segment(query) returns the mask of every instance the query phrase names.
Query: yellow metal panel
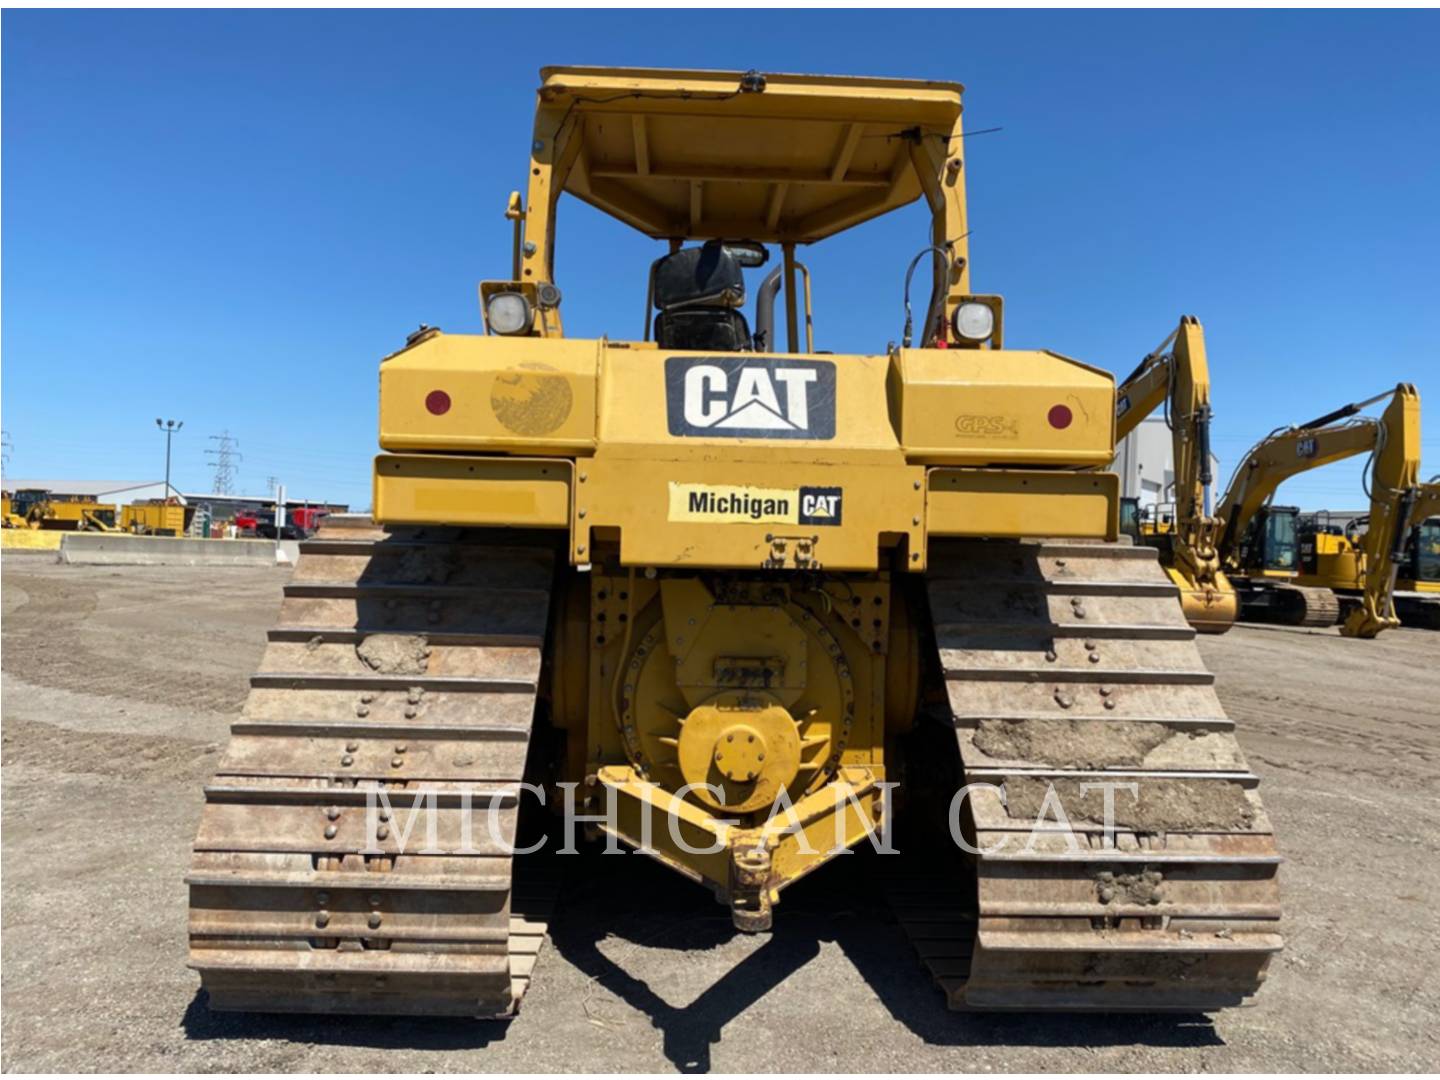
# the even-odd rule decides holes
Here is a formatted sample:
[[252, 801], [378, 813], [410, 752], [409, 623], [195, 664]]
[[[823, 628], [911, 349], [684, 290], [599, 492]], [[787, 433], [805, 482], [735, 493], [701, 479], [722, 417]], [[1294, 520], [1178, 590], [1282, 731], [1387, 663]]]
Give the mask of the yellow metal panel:
[[572, 463], [566, 460], [426, 455], [381, 454], [375, 460], [374, 485], [374, 518], [382, 524], [427, 524], [567, 528], [570, 520], [570, 491], [573, 474]]
[[61, 531], [33, 529], [26, 527], [0, 529], [0, 547], [14, 549], [45, 550], [59, 550], [65, 533]]
[[[610, 800], [608, 819], [600, 828], [694, 880], [710, 885], [720, 896], [729, 898], [733, 884], [729, 868], [737, 851], [762, 850], [771, 854], [771, 867], [764, 888], [772, 904], [787, 885], [872, 836], [880, 836], [878, 772], [864, 768], [843, 768], [835, 781], [796, 802], [788, 814], [782, 810], [755, 826], [739, 827], [639, 776], [630, 766], [609, 765], [596, 771], [603, 798]], [[676, 837], [691, 849], [686, 852]]]
[[808, 243], [915, 200], [922, 193], [919, 179], [909, 160], [913, 138], [897, 136], [903, 131], [936, 143], [941, 155], [959, 120], [961, 87], [955, 83], [764, 74], [764, 87], [741, 90], [744, 73], [582, 68], [545, 68], [539, 95], [535, 158], [541, 172], [532, 178], [531, 208], [550, 197], [545, 166], [552, 162], [551, 137], [579, 149], [558, 186], [656, 238], [718, 236]]
[[1112, 539], [1118, 538], [1119, 477], [1111, 473], [960, 469], [939, 468], [928, 473], [927, 526], [930, 536], [1024, 537], [1031, 536]]
[[882, 541], [904, 539], [908, 547], [907, 569], [923, 569], [923, 470], [917, 467], [778, 462], [764, 467], [746, 461], [651, 461], [600, 456], [579, 465], [572, 538], [574, 562], [588, 562], [592, 530], [618, 530], [622, 562], [628, 565], [757, 568], [784, 564], [833, 569], [876, 570]]
[[[745, 98], [745, 112], [753, 115], [814, 116], [860, 116], [869, 119], [938, 124], [953, 122], [964, 87], [959, 82], [917, 79], [767, 72], [765, 94]], [[588, 103], [618, 113], [663, 112], [693, 112], [713, 105], [716, 98], [733, 97], [744, 73], [740, 71], [551, 65], [541, 69], [541, 98], [550, 103], [603, 94], [624, 94], [611, 101]]]
[[[780, 437], [754, 438], [727, 437], [717, 428], [717, 435], [672, 435], [666, 385], [666, 358], [703, 355], [670, 350], [657, 355], [655, 350], [611, 347], [604, 349], [598, 438], [606, 453], [650, 459], [699, 460], [714, 458], [720, 450], [729, 461], [762, 463], [803, 462], [902, 463], [893, 427], [883, 406], [889, 361], [884, 356], [810, 356], [796, 359], [799, 364], [826, 369], [834, 384], [834, 432], [830, 438], [801, 439]], [[730, 379], [716, 396], [733, 407], [743, 392], [738, 380]], [[719, 364], [738, 359], [763, 360], [751, 354], [728, 354], [715, 358]], [[750, 482], [767, 487], [766, 479], [751, 472]]]
[[889, 390], [899, 436], [908, 460], [937, 464], [1005, 464], [1106, 465], [1113, 459], [1114, 383], [1110, 374], [1049, 352], [1006, 350], [931, 350], [900, 350], [892, 362]]
[[504, 451], [534, 454], [570, 454], [589, 451], [594, 445], [598, 341], [434, 334], [383, 361], [380, 372], [380, 443], [383, 449], [468, 450]]
[[775, 895], [782, 888], [815, 869], [841, 851], [857, 847], [869, 837], [882, 838], [880, 816], [881, 796], [874, 783], [884, 777], [864, 768], [841, 769], [839, 781], [816, 792], [795, 805], [792, 819], [803, 826], [800, 832], [785, 835], [782, 831], [793, 823], [780, 813], [760, 832], [775, 845], [772, 861]]
[[168, 529], [179, 533], [184, 531], [184, 518], [185, 510], [183, 506], [140, 503], [132, 503], [121, 507], [120, 528], [125, 531], [134, 531], [138, 528], [148, 531]]

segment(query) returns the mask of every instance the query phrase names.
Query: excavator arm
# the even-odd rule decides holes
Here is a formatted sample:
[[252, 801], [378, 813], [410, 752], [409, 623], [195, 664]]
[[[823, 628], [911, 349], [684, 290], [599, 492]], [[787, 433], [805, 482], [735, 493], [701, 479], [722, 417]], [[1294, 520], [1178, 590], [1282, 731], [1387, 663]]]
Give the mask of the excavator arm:
[[1405, 544], [1412, 522], [1418, 523], [1440, 509], [1440, 485], [1418, 483], [1420, 447], [1419, 400], [1411, 387], [1408, 399], [1398, 390], [1381, 424], [1385, 424], [1383, 444], [1377, 448], [1370, 478], [1370, 521], [1362, 543], [1364, 575], [1361, 603], [1349, 613], [1341, 629], [1346, 636], [1372, 638], [1385, 629], [1400, 625], [1393, 597], [1398, 568], [1403, 560]]
[[1210, 382], [1202, 327], [1194, 316], [1183, 316], [1175, 331], [1144, 359], [1116, 391], [1116, 440], [1130, 434], [1143, 419], [1165, 404], [1167, 424], [1171, 432], [1174, 469], [1175, 529], [1166, 539], [1166, 569], [1181, 591], [1187, 620], [1199, 631], [1222, 633], [1233, 624], [1237, 613], [1235, 595], [1221, 568], [1216, 544], [1221, 521], [1209, 512], [1208, 495], [1212, 479], [1210, 461]]

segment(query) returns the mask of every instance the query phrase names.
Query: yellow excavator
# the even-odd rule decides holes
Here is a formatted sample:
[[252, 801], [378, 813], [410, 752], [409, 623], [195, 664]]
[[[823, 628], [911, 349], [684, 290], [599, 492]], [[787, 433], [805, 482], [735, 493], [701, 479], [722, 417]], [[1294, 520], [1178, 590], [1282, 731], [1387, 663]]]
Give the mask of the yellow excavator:
[[1422, 485], [1411, 516], [1411, 529], [1403, 549], [1401, 562], [1393, 595], [1397, 614], [1404, 625], [1440, 630], [1440, 475]]
[[1126, 500], [1122, 508], [1122, 527], [1134, 540], [1160, 548], [1162, 565], [1179, 589], [1186, 619], [1198, 632], [1223, 633], [1233, 625], [1239, 611], [1236, 593], [1223, 571], [1217, 545], [1222, 521], [1210, 511], [1211, 459], [1210, 448], [1210, 382], [1202, 327], [1194, 316], [1184, 316], [1175, 330], [1116, 388], [1116, 442], [1130, 434], [1142, 420], [1162, 406], [1172, 441], [1174, 505], [1167, 521], [1141, 522], [1138, 501]]
[[[483, 333], [420, 328], [380, 364], [374, 520], [332, 515], [306, 540], [244, 708], [205, 792], [190, 868], [189, 954], [213, 1009], [511, 1016], [529, 982], [545, 929], [517, 828], [527, 818], [558, 844], [577, 810], [612, 848], [651, 856], [724, 906], [739, 933], [769, 929], [791, 884], [899, 823], [927, 822], [946, 838], [896, 902], [900, 925], [956, 1009], [1205, 1011], [1245, 1002], [1281, 945], [1275, 838], [1250, 769], [1156, 552], [1119, 541], [1113, 376], [1053, 350], [1010, 345], [1003, 298], [972, 286], [960, 85], [940, 81], [557, 66], [542, 70], [522, 195], [509, 197], [510, 265], [479, 287]], [[798, 251], [919, 200], [931, 227], [909, 266], [849, 266], [906, 311], [895, 342], [845, 354], [816, 350]], [[584, 339], [567, 333], [556, 223], [562, 195], [583, 201], [653, 241], [655, 261], [628, 284], [645, 326]], [[603, 245], [586, 242], [592, 278], [618, 279]], [[917, 270], [930, 296], [910, 304]]]
[[[1180, 591], [1187, 619], [1199, 632], [1224, 633], [1241, 613], [1248, 620], [1324, 626], [1340, 621], [1341, 603], [1330, 581], [1302, 574], [1296, 508], [1269, 505], [1276, 488], [1292, 475], [1368, 451], [1374, 456], [1370, 479], [1371, 517], [1380, 527], [1370, 541], [1327, 537], [1311, 541], [1326, 549], [1325, 574], [1353, 585], [1354, 602], [1348, 603], [1342, 630], [1349, 636], [1370, 637], [1396, 622], [1391, 597], [1395, 590], [1396, 540], [1407, 536], [1402, 520], [1413, 497], [1419, 450], [1419, 397], [1408, 383], [1362, 403], [1348, 405], [1308, 423], [1273, 432], [1249, 452], [1213, 512], [1210, 507], [1210, 383], [1202, 326], [1190, 315], [1116, 388], [1116, 442], [1162, 406], [1172, 442], [1174, 501], [1145, 519], [1136, 500], [1123, 500], [1121, 527], [1137, 542], [1159, 548], [1164, 566]], [[1355, 417], [1366, 407], [1390, 396], [1391, 402], [1382, 418]]]
[[[1364, 584], [1360, 600], [1345, 617], [1341, 630], [1348, 636], [1372, 637], [1386, 627], [1398, 625], [1391, 600], [1397, 565], [1395, 542], [1404, 538], [1417, 493], [1420, 443], [1420, 398], [1413, 385], [1403, 383], [1365, 401], [1345, 406], [1309, 422], [1273, 431], [1253, 447], [1239, 463], [1217, 508], [1225, 520], [1218, 546], [1225, 572], [1239, 594], [1243, 619], [1325, 627], [1340, 621], [1340, 601], [1329, 586], [1296, 583], [1301, 570], [1297, 508], [1270, 504], [1279, 485], [1297, 474], [1357, 455], [1369, 453], [1370, 528], [1360, 546]], [[1389, 403], [1380, 417], [1359, 416], [1366, 407], [1388, 398]]]
[[[1347, 620], [1375, 594], [1372, 610], [1396, 617], [1403, 626], [1440, 630], [1440, 515], [1440, 477], [1416, 486], [1407, 508], [1402, 501], [1395, 512], [1383, 515], [1377, 521], [1369, 515], [1351, 519], [1339, 526], [1326, 512], [1301, 516], [1299, 529], [1301, 573], [1295, 578], [1298, 585], [1331, 589], [1337, 595]], [[1385, 591], [1391, 605], [1389, 609], [1369, 585], [1370, 551], [1388, 548], [1391, 557], [1383, 568], [1389, 577]]]
[[1297, 512], [1296, 525], [1299, 571], [1292, 580], [1296, 585], [1309, 588], [1329, 589], [1337, 596], [1342, 620], [1355, 605], [1364, 585], [1365, 569], [1363, 538], [1369, 521], [1366, 515], [1350, 515], [1342, 520], [1330, 511]]

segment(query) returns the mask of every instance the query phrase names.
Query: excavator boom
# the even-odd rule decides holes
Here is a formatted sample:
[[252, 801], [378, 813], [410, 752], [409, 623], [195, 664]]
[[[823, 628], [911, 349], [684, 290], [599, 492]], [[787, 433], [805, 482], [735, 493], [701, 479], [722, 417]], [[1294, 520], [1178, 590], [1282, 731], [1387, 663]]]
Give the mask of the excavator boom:
[[1221, 633], [1229, 629], [1238, 614], [1235, 593], [1221, 570], [1215, 542], [1221, 521], [1209, 512], [1208, 495], [1212, 479], [1210, 461], [1210, 382], [1202, 326], [1194, 316], [1183, 316], [1175, 331], [1153, 350], [1116, 390], [1116, 439], [1129, 435], [1146, 416], [1165, 404], [1167, 425], [1171, 431], [1174, 468], [1175, 525], [1172, 531], [1156, 538], [1167, 572], [1180, 590], [1187, 621], [1199, 632]]
[[1350, 611], [1341, 629], [1348, 636], [1371, 638], [1386, 628], [1401, 625], [1394, 606], [1395, 583], [1412, 523], [1423, 521], [1440, 502], [1440, 490], [1425, 484], [1426, 492], [1418, 482], [1420, 443], [1418, 395], [1404, 394], [1398, 389], [1387, 414], [1384, 443], [1377, 448], [1370, 480], [1371, 507], [1368, 526], [1362, 544], [1364, 574], [1361, 604]]

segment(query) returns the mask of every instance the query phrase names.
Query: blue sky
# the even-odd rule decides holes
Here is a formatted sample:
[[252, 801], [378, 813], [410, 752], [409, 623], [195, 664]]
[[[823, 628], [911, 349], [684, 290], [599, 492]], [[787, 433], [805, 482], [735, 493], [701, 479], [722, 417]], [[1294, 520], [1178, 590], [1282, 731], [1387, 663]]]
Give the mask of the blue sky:
[[[368, 505], [369, 458], [375, 452], [376, 362], [422, 320], [459, 333], [479, 330], [475, 283], [508, 272], [507, 192], [522, 185], [538, 67], [547, 63], [674, 66], [934, 77], [965, 82], [968, 127], [1005, 127], [967, 145], [974, 288], [1006, 296], [1009, 344], [1052, 348], [1123, 374], [1187, 312], [1203, 319], [1211, 356], [1222, 477], [1259, 434], [1409, 380], [1430, 396], [1425, 475], [1440, 472], [1440, 202], [1440, 17], [1433, 13], [566, 13], [164, 12], [5, 12], [3, 16], [3, 413], [12, 476], [158, 479], [164, 454], [155, 416], [185, 420], [174, 450], [177, 486], [208, 490], [207, 437], [227, 429], [241, 441], [240, 491], [260, 493], [275, 474], [298, 496]], [[913, 206], [805, 253], [814, 273], [818, 347], [877, 352], [899, 334], [903, 267], [925, 239], [926, 217]], [[571, 335], [635, 334], [651, 242], [569, 199], [562, 206], [558, 267]], [[1312, 507], [1361, 504], [1357, 461], [1292, 481], [1280, 499]]]

